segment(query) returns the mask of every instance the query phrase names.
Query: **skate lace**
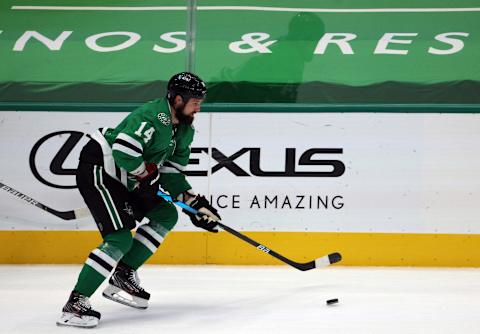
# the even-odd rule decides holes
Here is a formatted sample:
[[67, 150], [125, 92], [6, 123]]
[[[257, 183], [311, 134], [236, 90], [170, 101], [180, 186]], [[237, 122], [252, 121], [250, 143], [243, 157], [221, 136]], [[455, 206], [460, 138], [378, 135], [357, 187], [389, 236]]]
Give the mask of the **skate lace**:
[[130, 283], [138, 289], [143, 291], [144, 290], [140, 285], [140, 280], [138, 275], [136, 271], [132, 270], [130, 270], [128, 274], [128, 279]]
[[84, 296], [79, 296], [76, 303], [79, 307], [86, 310], [91, 308], [91, 305], [88, 298]]

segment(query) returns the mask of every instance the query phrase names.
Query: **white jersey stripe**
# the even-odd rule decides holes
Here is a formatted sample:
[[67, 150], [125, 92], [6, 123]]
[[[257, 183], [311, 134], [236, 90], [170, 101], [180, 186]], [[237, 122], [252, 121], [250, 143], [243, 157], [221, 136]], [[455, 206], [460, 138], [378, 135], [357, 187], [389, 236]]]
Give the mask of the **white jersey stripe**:
[[93, 250], [92, 253], [96, 255], [103, 260], [113, 267], [116, 267], [117, 263], [117, 261], [112, 258], [107, 254], [101, 251], [101, 250], [97, 248]]
[[101, 176], [101, 166], [94, 166], [93, 174], [94, 178], [94, 185], [97, 190], [100, 194], [107, 209], [107, 211], [114, 226], [116, 226], [114, 218], [110, 209], [109, 208], [109, 204], [106, 197], [102, 190], [101, 188], [100, 190], [99, 184], [101, 184], [101, 180], [98, 180], [97, 177], [97, 173], [100, 168], [99, 174], [100, 173]]
[[100, 181], [110, 202], [113, 209], [115, 215], [117, 219], [117, 223], [119, 224], [119, 229], [124, 227], [121, 219], [121, 217], [118, 212], [114, 202], [108, 189], [104, 186], [103, 181], [103, 177], [101, 172], [100, 175]]
[[146, 166], [144, 162], [142, 160], [142, 163], [138, 166], [140, 167], [138, 167], [129, 173], [136, 176], [141, 174], [146, 170]]
[[122, 184], [126, 187], [127, 187], [128, 179], [127, 171], [123, 168], [120, 168], [121, 175], [121, 179], [120, 180]]
[[159, 172], [162, 173], [179, 173], [181, 172], [176, 169], [177, 168], [163, 166], [161, 168], [160, 166]]
[[144, 225], [146, 226], [142, 226], [138, 229], [142, 229], [143, 230], [151, 236], [160, 243], [162, 243], [164, 239], [163, 236], [162, 236], [155, 231], [154, 229], [149, 226]]
[[122, 145], [119, 143], [115, 142], [112, 146], [112, 150], [115, 151], [119, 151], [126, 154], [136, 158], [141, 156], [141, 153], [137, 152], [130, 148]]
[[141, 143], [132, 137], [124, 133], [120, 133], [117, 137], [117, 139], [120, 139], [125, 141], [131, 144], [136, 147], [141, 151], [143, 151], [143, 147], [142, 147]]
[[85, 263], [91, 267], [103, 276], [107, 278], [110, 274], [111, 273], [102, 266], [90, 258], [88, 258]]
[[103, 128], [101, 132], [98, 130], [91, 134], [92, 139], [94, 139], [101, 146], [103, 154], [104, 160], [104, 164], [105, 172], [112, 177], [117, 180], [118, 179], [115, 173], [115, 163], [112, 156], [112, 150], [105, 138], [104, 135], [109, 128]]
[[135, 239], [141, 243], [146, 247], [153, 253], [155, 253], [157, 249], [157, 247], [151, 242], [143, 236], [138, 233], [136, 233], [134, 239]]
[[171, 164], [174, 167], [181, 171], [184, 171], [186, 168], [186, 166], [184, 166], [178, 163], [170, 161], [171, 160], [167, 160], [167, 162]]

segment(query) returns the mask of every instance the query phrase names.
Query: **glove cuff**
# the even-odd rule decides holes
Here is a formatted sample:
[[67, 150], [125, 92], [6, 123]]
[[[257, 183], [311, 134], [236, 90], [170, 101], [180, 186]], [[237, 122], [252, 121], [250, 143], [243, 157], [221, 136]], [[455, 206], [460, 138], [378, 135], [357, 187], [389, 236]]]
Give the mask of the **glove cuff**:
[[158, 168], [156, 164], [152, 163], [144, 163], [145, 168], [144, 169], [143, 171], [135, 175], [137, 179], [138, 180], [140, 181], [148, 177], [152, 174], [158, 171]]
[[[191, 204], [196, 197], [198, 195], [191, 189], [189, 189], [184, 192], [180, 193], [177, 197], [177, 200], [183, 202], [184, 202], [189, 205]], [[188, 197], [188, 201], [187, 199]]]

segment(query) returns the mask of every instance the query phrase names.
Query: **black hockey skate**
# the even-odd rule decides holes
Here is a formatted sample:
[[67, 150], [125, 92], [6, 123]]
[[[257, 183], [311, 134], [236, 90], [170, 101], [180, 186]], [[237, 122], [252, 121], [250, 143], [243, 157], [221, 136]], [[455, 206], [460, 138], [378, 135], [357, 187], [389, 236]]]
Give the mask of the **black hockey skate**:
[[140, 285], [140, 281], [138, 277], [137, 272], [124, 263], [119, 262], [112, 275], [109, 280], [109, 286], [104, 291], [102, 295], [109, 299], [125, 305], [140, 309], [146, 309], [148, 306], [148, 301], [151, 295], [145, 291]]
[[68, 300], [62, 310], [62, 315], [56, 323], [59, 326], [71, 326], [88, 328], [92, 328], [97, 326], [99, 321], [101, 317], [100, 313], [92, 309], [89, 301], [88, 297], [85, 296], [73, 290]]

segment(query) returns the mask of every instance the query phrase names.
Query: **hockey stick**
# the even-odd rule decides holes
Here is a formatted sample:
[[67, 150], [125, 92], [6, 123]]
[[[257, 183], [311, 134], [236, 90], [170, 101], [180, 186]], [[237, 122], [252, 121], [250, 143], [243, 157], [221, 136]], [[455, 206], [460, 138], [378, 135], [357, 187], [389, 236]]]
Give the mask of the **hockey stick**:
[[[289, 259], [269, 248], [244, 235], [230, 227], [225, 225], [220, 222], [217, 222], [218, 226], [225, 231], [235, 236], [252, 245], [261, 251], [299, 270], [304, 271], [320, 267], [324, 267], [342, 260], [341, 254], [337, 252], [329, 254], [306, 263], [300, 263]], [[199, 216], [206, 215], [191, 207], [187, 204], [183, 202], [173, 200], [171, 196], [160, 190], [157, 194], [168, 202], [174, 203], [183, 209]]]
[[0, 182], [0, 189], [1, 189], [18, 198], [25, 201], [27, 203], [35, 206], [64, 220], [70, 220], [82, 218], [90, 215], [90, 211], [86, 208], [81, 208], [68, 211], [58, 211], [49, 207], [26, 195], [15, 189]]

